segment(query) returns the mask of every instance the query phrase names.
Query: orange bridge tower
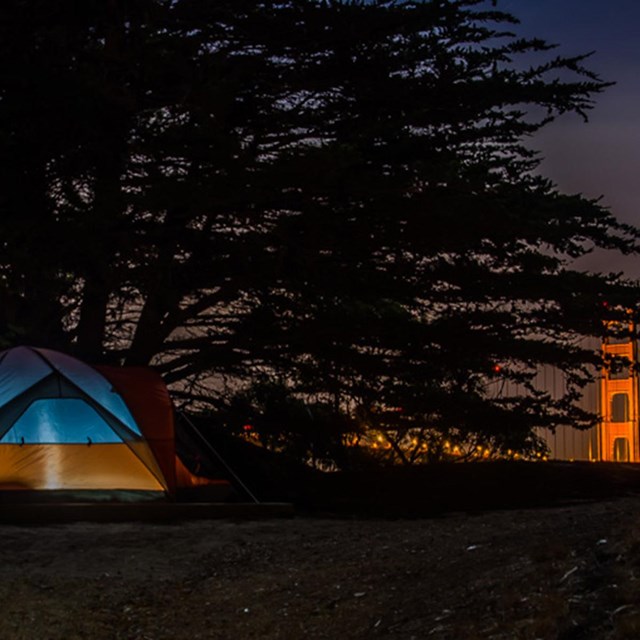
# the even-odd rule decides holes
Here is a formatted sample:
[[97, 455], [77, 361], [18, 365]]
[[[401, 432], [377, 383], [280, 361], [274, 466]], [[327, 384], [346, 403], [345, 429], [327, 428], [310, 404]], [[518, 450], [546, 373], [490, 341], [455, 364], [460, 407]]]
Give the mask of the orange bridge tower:
[[640, 434], [638, 408], [639, 404], [638, 399], [637, 344], [635, 337], [635, 326], [630, 322], [625, 335], [615, 336], [615, 330], [624, 328], [620, 323], [607, 323], [608, 334], [603, 339], [602, 349], [604, 358], [609, 363], [603, 369], [600, 381], [600, 423], [598, 428], [599, 458], [603, 461], [640, 462]]

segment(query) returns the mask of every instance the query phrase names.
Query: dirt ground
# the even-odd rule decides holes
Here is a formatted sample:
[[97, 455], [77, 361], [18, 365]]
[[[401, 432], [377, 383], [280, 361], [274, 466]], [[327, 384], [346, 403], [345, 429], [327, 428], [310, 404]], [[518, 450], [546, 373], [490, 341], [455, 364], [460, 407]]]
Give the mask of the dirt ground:
[[626, 497], [562, 507], [451, 514], [422, 519], [339, 518], [297, 517], [255, 521], [195, 521], [169, 524], [137, 523], [111, 524], [81, 523], [27, 527], [0, 526], [0, 636], [3, 640], [144, 639], [295, 639], [299, 638], [496, 639], [640, 638], [640, 497]]

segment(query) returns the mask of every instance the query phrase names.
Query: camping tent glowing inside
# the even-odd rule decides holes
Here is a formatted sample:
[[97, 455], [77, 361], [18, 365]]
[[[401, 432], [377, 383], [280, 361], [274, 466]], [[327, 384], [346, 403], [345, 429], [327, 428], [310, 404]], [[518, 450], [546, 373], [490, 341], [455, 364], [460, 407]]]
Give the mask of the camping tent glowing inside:
[[182, 486], [199, 483], [176, 458], [172, 404], [167, 389], [159, 375], [147, 368], [91, 367], [71, 357], [52, 350], [28, 347], [16, 347], [0, 353], [0, 490], [135, 491], [164, 496], [176, 492], [176, 470]]

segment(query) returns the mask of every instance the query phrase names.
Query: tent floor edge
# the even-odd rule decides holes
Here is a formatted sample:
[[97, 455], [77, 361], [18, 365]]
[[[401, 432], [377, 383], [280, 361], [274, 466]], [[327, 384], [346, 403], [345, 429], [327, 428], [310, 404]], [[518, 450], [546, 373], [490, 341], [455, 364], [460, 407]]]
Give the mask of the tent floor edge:
[[164, 491], [116, 489], [99, 490], [87, 489], [36, 490], [24, 489], [0, 490], [0, 510], [5, 505], [27, 504], [25, 505], [46, 504], [90, 503], [97, 504], [143, 503], [154, 502], [171, 502], [172, 498]]

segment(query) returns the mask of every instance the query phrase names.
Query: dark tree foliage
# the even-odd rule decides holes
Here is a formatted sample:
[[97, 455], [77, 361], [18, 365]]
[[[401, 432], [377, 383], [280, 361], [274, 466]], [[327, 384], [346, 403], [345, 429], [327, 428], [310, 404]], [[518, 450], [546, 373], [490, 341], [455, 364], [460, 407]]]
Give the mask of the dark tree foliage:
[[[87, 360], [157, 365], [182, 402], [218, 410], [254, 381], [271, 378], [296, 400], [331, 408], [344, 431], [379, 430], [392, 453], [407, 462], [451, 439], [505, 450], [536, 450], [535, 426], [588, 425], [592, 418], [575, 404], [597, 358], [593, 346], [581, 339], [601, 334], [601, 300], [629, 309], [637, 298], [637, 287], [619, 278], [575, 271], [571, 261], [596, 247], [635, 252], [637, 231], [617, 222], [606, 208], [579, 195], [564, 195], [536, 171], [540, 158], [524, 144], [538, 129], [564, 113], [586, 114], [606, 84], [584, 67], [585, 57], [557, 57], [547, 43], [511, 36], [514, 19], [481, 1], [303, 0], [265, 1], [125, 0], [6, 0], [0, 7], [0, 137], [3, 153], [0, 196], [3, 253], [0, 262], [0, 336], [6, 343], [27, 342], [70, 350]], [[547, 365], [566, 373], [566, 392], [558, 398], [535, 385], [535, 372]]]
[[258, 381], [248, 389], [234, 395], [224, 410], [219, 412], [217, 417], [229, 433], [242, 436], [263, 446], [288, 456], [297, 461], [304, 460], [316, 466], [351, 468], [366, 463], [366, 456], [356, 447], [345, 446], [345, 435], [349, 435], [354, 445], [357, 441], [361, 431], [353, 418], [343, 413], [336, 413], [333, 406], [325, 402], [309, 402], [295, 396], [287, 386], [266, 379]]

